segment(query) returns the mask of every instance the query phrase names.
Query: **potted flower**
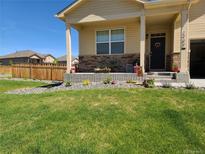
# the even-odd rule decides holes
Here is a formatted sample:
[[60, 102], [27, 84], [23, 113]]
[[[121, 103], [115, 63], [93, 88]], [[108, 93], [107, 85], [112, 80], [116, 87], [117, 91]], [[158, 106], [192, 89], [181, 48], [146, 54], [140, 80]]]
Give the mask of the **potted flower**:
[[172, 71], [178, 73], [180, 72], [180, 70], [177, 64], [174, 64], [172, 67]]
[[142, 67], [137, 65], [136, 72], [138, 77], [142, 77], [143, 76], [143, 72]]

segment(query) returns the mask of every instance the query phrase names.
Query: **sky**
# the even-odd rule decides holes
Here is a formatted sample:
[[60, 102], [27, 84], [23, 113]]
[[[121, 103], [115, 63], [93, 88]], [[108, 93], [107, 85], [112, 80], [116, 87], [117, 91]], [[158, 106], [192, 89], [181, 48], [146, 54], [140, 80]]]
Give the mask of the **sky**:
[[[66, 54], [65, 31], [65, 23], [53, 16], [60, 11], [72, 2], [74, 0], [0, 0], [0, 56], [8, 54], [16, 51], [29, 49], [46, 54], [49, 53], [55, 56], [55, 57], [59, 57]], [[72, 46], [72, 53], [74, 56], [78, 56], [78, 32], [73, 28], [71, 32]]]

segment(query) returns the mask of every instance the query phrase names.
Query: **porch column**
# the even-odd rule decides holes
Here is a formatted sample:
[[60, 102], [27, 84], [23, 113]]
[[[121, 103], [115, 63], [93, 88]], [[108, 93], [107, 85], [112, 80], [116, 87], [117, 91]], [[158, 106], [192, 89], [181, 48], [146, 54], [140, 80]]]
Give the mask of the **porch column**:
[[180, 54], [181, 52], [180, 56], [181, 72], [185, 72], [184, 73], [189, 71], [189, 67], [188, 64], [189, 66], [188, 60], [189, 62], [189, 50], [190, 46], [189, 35], [189, 14], [188, 9], [186, 10], [182, 10], [181, 15], [181, 49]]
[[142, 68], [143, 74], [145, 71], [145, 27], [146, 27], [145, 23], [146, 25], [145, 20], [145, 15], [143, 15], [145, 14], [141, 15], [140, 20], [140, 65]]
[[71, 65], [72, 67], [71, 62], [72, 64], [71, 59], [72, 55], [71, 40], [71, 25], [68, 23], [66, 23], [66, 44], [67, 58], [67, 71], [65, 72], [70, 73], [71, 71]]

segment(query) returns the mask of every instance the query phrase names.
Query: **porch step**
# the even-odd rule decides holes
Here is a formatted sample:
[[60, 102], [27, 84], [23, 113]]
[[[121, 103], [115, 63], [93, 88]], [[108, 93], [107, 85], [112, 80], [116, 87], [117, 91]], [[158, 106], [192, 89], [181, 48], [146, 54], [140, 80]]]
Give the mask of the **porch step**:
[[158, 79], [158, 78], [167, 79], [172, 78], [174, 76], [170, 76], [156, 75], [147, 75], [147, 78], [151, 78]]
[[147, 75], [152, 75], [165, 76], [173, 76], [174, 72], [148, 72]]
[[156, 82], [174, 82], [177, 80], [173, 79], [173, 77], [174, 73], [172, 72], [148, 72], [146, 77], [148, 78], [146, 79], [155, 79]]

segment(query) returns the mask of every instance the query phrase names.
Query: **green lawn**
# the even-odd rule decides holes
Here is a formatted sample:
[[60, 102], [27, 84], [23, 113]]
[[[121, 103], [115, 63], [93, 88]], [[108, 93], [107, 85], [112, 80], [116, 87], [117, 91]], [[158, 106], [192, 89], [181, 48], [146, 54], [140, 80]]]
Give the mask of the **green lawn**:
[[41, 86], [46, 84], [45, 83], [39, 82], [24, 81], [20, 81], [4, 80], [0, 80], [0, 92], [5, 92], [9, 90], [13, 90], [23, 88], [28, 88]]
[[177, 153], [181, 154], [186, 153], [195, 153], [200, 154], [205, 153], [205, 91], [172, 90], [166, 89], [162, 90], [150, 89], [132, 89], [128, 90], [118, 89], [111, 90], [98, 90], [76, 91], [59, 92], [36, 95], [16, 95], [0, 94], [0, 129], [1, 133], [0, 140], [0, 153], [55, 153], [83, 153], [122, 153], [120, 154], [135, 153], [143, 154], [150, 153]]

